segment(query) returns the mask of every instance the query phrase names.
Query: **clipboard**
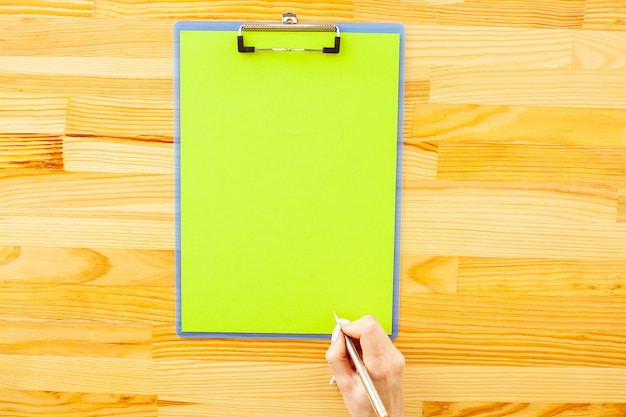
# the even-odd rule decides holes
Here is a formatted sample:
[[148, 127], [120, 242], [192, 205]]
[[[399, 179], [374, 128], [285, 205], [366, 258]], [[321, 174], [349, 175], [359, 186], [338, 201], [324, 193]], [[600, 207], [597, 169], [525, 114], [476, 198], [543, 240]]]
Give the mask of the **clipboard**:
[[294, 14], [285, 14], [281, 23], [208, 22], [186, 21], [175, 24], [175, 88], [176, 228], [176, 327], [180, 337], [222, 337], [328, 339], [334, 327], [333, 313], [351, 320], [373, 313], [392, 338], [398, 334], [403, 103], [405, 31], [401, 24], [345, 23], [299, 23]]

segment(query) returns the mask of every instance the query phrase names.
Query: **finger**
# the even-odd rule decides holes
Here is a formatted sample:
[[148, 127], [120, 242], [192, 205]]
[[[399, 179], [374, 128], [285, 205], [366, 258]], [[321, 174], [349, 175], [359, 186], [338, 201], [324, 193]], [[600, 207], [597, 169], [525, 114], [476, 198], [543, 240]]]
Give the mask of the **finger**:
[[370, 315], [346, 324], [342, 324], [342, 331], [349, 336], [359, 341], [364, 356], [370, 356], [383, 355], [390, 347], [392, 343], [386, 332], [375, 318]]
[[353, 376], [354, 372], [348, 357], [345, 340], [338, 324], [336, 330], [338, 337], [334, 338], [326, 352], [325, 356], [328, 363], [335, 376], [335, 380], [339, 386], [340, 385], [348, 383]]

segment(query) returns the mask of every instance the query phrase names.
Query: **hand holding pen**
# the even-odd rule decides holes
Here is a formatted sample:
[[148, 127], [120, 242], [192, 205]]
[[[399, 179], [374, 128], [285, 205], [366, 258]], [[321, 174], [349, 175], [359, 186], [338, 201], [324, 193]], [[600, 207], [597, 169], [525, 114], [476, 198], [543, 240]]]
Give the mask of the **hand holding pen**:
[[336, 383], [341, 391], [350, 414], [354, 417], [378, 417], [374, 402], [370, 398], [371, 392], [368, 396], [368, 390], [359, 372], [360, 363], [352, 361], [345, 336], [349, 336], [361, 353], [363, 363], [387, 412], [390, 417], [403, 417], [403, 402], [402, 379], [405, 362], [404, 357], [393, 344], [383, 329], [374, 317], [367, 316], [353, 322], [340, 320], [333, 333], [331, 344], [326, 353], [326, 358], [334, 374]]

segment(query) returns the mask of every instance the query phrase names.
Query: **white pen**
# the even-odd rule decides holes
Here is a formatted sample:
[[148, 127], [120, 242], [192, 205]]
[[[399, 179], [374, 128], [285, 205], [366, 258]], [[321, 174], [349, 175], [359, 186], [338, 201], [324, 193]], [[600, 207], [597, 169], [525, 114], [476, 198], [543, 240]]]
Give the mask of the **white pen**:
[[[349, 336], [344, 334], [347, 350], [353, 364], [365, 388], [366, 392], [373, 407], [379, 417], [388, 417], [388, 414], [380, 397], [363, 362], [356, 349], [352, 340]], [[337, 314], [333, 312], [337, 324], [340, 324]]]

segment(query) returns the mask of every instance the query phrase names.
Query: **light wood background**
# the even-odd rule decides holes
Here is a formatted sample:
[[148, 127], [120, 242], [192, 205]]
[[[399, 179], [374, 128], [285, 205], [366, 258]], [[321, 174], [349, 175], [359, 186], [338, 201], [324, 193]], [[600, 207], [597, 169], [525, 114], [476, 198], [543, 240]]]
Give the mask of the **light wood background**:
[[407, 356], [406, 385], [407, 416], [459, 416], [626, 416], [626, 2], [618, 0], [298, 0], [288, 1], [38, 0], [0, 1], [0, 416], [347, 416], [337, 388], [327, 386], [331, 374], [324, 360], [326, 341], [180, 340], [175, 334], [174, 284], [172, 34], [173, 22], [183, 19], [278, 19], [283, 11], [296, 11], [301, 21], [401, 22], [407, 28], [403, 243], [400, 335], [395, 343]]

